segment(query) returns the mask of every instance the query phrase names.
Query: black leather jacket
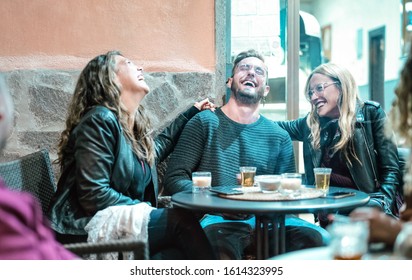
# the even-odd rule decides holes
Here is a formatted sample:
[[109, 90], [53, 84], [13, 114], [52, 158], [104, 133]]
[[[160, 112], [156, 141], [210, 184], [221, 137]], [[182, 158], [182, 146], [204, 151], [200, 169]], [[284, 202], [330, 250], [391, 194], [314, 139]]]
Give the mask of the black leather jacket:
[[[347, 162], [347, 166], [358, 189], [367, 193], [371, 194], [371, 201], [375, 200], [384, 211], [388, 214], [392, 214], [396, 212], [395, 208], [395, 191], [399, 190], [400, 174], [397, 146], [392, 140], [385, 137], [385, 129], [386, 115], [384, 111], [377, 102], [367, 101], [361, 106], [358, 109], [354, 135], [354, 145], [355, 151], [361, 163], [352, 159], [352, 166]], [[303, 151], [306, 180], [306, 184], [314, 184], [315, 180], [313, 171], [313, 167], [320, 167], [322, 157], [321, 150], [315, 150], [310, 143], [310, 130], [307, 124], [307, 115], [306, 117], [291, 121], [278, 122], [278, 124], [288, 132], [293, 140], [298, 141], [303, 141]]]
[[[141, 202], [133, 196], [135, 186], [131, 184], [135, 169], [132, 149], [127, 139], [122, 132], [122, 128], [115, 114], [105, 107], [97, 106], [88, 111], [71, 133], [57, 192], [51, 204], [49, 215], [53, 229], [62, 234], [86, 235], [84, 228], [97, 211], [116, 205], [133, 205]], [[194, 106], [179, 116], [155, 139], [156, 164], [161, 162], [172, 152], [180, 134], [188, 120], [200, 111]], [[152, 176], [151, 181], [145, 190], [144, 199], [153, 206], [157, 206], [158, 184], [156, 166], [151, 166], [151, 172]]]

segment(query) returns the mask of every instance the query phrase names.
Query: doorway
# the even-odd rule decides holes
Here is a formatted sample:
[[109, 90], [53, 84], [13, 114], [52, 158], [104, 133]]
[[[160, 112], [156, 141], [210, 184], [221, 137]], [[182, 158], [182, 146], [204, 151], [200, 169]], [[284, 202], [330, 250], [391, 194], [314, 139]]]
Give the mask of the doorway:
[[369, 97], [370, 99], [379, 103], [383, 109], [385, 109], [384, 86], [385, 59], [385, 58], [385, 26], [376, 29], [369, 32], [369, 51], [370, 49], [369, 58]]

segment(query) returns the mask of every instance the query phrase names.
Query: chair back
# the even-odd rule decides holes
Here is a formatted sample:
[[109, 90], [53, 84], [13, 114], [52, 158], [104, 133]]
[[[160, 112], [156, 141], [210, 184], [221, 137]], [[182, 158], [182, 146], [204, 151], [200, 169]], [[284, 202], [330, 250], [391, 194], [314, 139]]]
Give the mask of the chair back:
[[76, 254], [81, 257], [85, 257], [87, 259], [112, 259], [112, 258], [120, 260], [124, 259], [145, 260], [149, 259], [148, 254], [148, 244], [142, 241], [129, 239], [118, 239], [120, 240], [107, 241], [103, 242], [91, 243], [86, 242], [78, 243], [64, 244], [65, 248]]
[[[0, 177], [5, 183], [7, 187], [13, 190], [23, 192], [28, 192], [38, 199], [45, 217], [48, 217], [47, 212], [52, 198], [57, 189], [54, 175], [48, 150], [43, 149], [12, 161], [0, 163]], [[67, 249], [80, 256], [84, 255], [89, 256], [94, 254], [104, 256], [104, 253], [112, 252], [117, 255], [118, 259], [122, 259], [125, 255], [121, 252], [129, 252], [134, 259], [148, 259], [148, 245], [142, 241], [132, 240], [115, 240], [110, 242], [90, 243], [86, 242], [64, 245]]]
[[399, 165], [401, 172], [402, 176], [403, 175], [405, 171], [406, 165], [409, 159], [410, 149], [408, 148], [398, 147], [398, 149]]
[[53, 196], [56, 190], [56, 184], [48, 150], [43, 149], [12, 161], [0, 163], [0, 178], [2, 178], [7, 186], [12, 190], [29, 192], [38, 199], [45, 217], [46, 216], [52, 196]]

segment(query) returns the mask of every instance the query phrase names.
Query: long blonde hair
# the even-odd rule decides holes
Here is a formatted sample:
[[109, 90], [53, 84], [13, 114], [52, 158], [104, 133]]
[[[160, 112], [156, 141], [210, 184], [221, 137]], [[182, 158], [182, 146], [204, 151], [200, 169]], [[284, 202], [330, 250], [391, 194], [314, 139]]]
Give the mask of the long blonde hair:
[[109, 51], [108, 53], [100, 55], [91, 60], [82, 71], [78, 79], [71, 102], [68, 109], [68, 116], [66, 120], [66, 127], [61, 134], [58, 146], [58, 157], [56, 161], [62, 166], [66, 154], [66, 150], [70, 135], [76, 126], [89, 109], [98, 105], [106, 107], [114, 113], [118, 118], [126, 138], [130, 141], [134, 152], [140, 159], [146, 161], [150, 164], [154, 164], [154, 144], [152, 132], [152, 127], [149, 119], [145, 112], [144, 108], [141, 104], [135, 114], [135, 121], [132, 132], [128, 125], [129, 114], [123, 105], [120, 100], [121, 86], [116, 81], [116, 74], [117, 70], [115, 60], [115, 56], [122, 55], [119, 51]]
[[[341, 136], [338, 142], [332, 148], [335, 152], [342, 151], [345, 158], [351, 164], [351, 158], [358, 159], [354, 151], [352, 139], [354, 132], [356, 120], [356, 107], [364, 105], [359, 96], [358, 88], [354, 78], [348, 70], [333, 63], [327, 63], [319, 66], [309, 75], [305, 87], [305, 94], [307, 99], [309, 100], [310, 80], [314, 74], [321, 74], [327, 76], [337, 83], [336, 86], [340, 91], [340, 95], [338, 101], [338, 105], [340, 116], [338, 120], [338, 124]], [[320, 149], [320, 133], [321, 131], [319, 117], [317, 113], [316, 106], [312, 105], [307, 122], [311, 132], [310, 136], [312, 146], [316, 149]]]

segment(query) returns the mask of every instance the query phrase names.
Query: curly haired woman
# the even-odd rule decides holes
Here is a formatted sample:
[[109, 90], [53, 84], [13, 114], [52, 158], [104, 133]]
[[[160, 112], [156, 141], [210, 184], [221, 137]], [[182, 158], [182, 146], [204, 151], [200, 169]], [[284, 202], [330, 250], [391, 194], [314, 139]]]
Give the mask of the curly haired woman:
[[[90, 61], [80, 74], [69, 109], [69, 115], [66, 121], [66, 127], [61, 136], [58, 149], [58, 161], [61, 167], [61, 176], [58, 183], [58, 189], [50, 211], [52, 225], [57, 234], [58, 240], [64, 243], [83, 241], [87, 238], [86, 225], [100, 212], [110, 207], [125, 206], [132, 207], [138, 205], [143, 209], [157, 205], [158, 188], [156, 170], [156, 164], [166, 158], [172, 151], [181, 131], [188, 120], [202, 109], [214, 107], [207, 99], [197, 103], [182, 114], [178, 116], [174, 122], [154, 139], [153, 129], [141, 103], [144, 98], [149, 92], [149, 88], [145, 81], [142, 67], [136, 65], [117, 51], [111, 51], [106, 54], [99, 55]], [[181, 209], [164, 209], [151, 208], [149, 212], [147, 230], [150, 258], [183, 259], [215, 259], [214, 255], [206, 236], [195, 217]], [[129, 218], [134, 221], [145, 218], [142, 211]], [[117, 222], [123, 224], [128, 219]]]

